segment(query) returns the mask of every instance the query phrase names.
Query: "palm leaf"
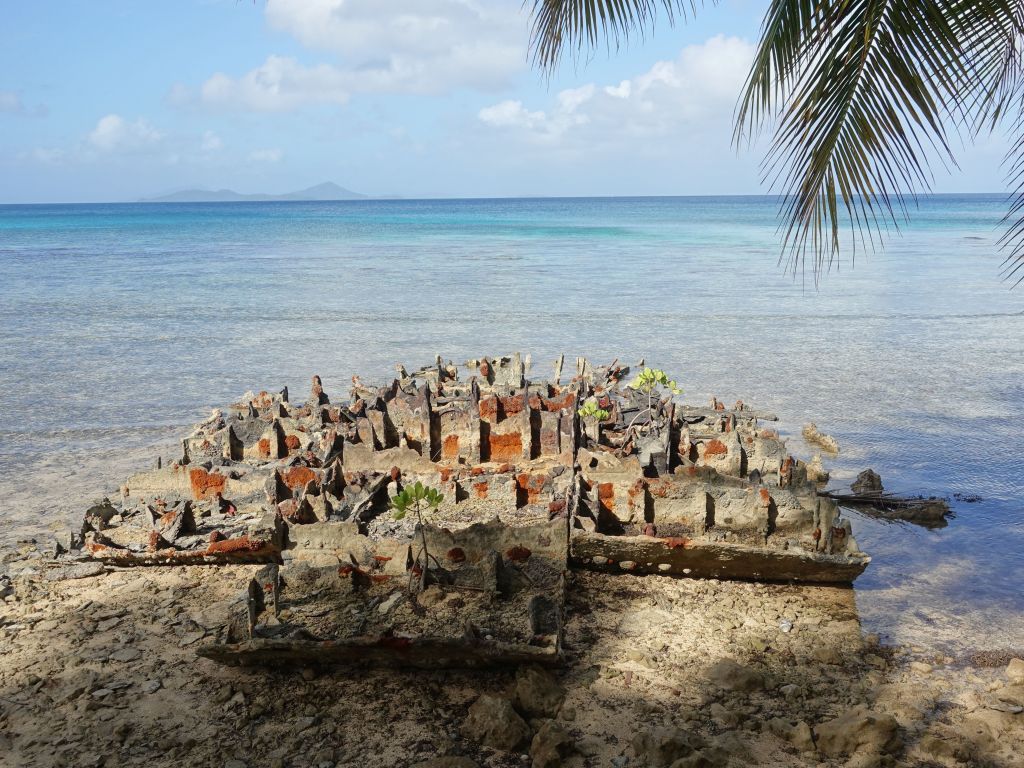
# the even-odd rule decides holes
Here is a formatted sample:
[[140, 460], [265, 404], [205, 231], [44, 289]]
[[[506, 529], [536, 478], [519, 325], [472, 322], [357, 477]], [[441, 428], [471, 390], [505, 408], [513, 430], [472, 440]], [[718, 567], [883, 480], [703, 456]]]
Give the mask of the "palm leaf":
[[784, 250], [788, 267], [796, 274], [811, 260], [815, 279], [837, 262], [843, 225], [848, 227], [851, 252], [878, 245], [887, 229], [898, 228], [920, 191], [927, 191], [932, 184], [931, 160], [955, 167], [949, 132], [976, 131], [985, 123], [996, 124], [1011, 94], [1007, 78], [1015, 76], [1014, 48], [1020, 32], [1014, 3], [1008, 0], [981, 3], [962, 0], [827, 0], [810, 5], [799, 0], [773, 0], [764, 23], [763, 34], [737, 114], [736, 142], [772, 122], [776, 131], [763, 167], [766, 183], [784, 192]]
[[532, 0], [533, 23], [530, 48], [534, 63], [541, 69], [549, 72], [555, 68], [566, 50], [574, 54], [587, 47], [593, 48], [602, 41], [610, 49], [617, 49], [633, 35], [643, 35], [648, 28], [653, 26], [659, 13], [664, 13], [669, 23], [673, 24], [677, 18], [684, 19], [696, 12], [698, 0]]
[[[763, 167], [764, 180], [772, 190], [783, 192], [783, 258], [791, 272], [803, 274], [809, 262], [816, 280], [836, 263], [844, 241], [852, 253], [880, 245], [888, 231], [899, 228], [919, 194], [932, 188], [932, 163], [955, 168], [952, 138], [969, 139], [1012, 118], [1018, 138], [1007, 157], [1009, 184], [1017, 190], [1006, 219], [1004, 277], [1019, 283], [1024, 277], [1024, 61], [1024, 4], [1010, 0], [772, 0], [763, 22], [761, 39], [737, 112], [735, 140], [738, 145], [770, 126], [774, 133]], [[611, 49], [651, 27], [659, 13], [684, 19], [696, 10], [697, 0], [533, 0], [532, 52], [536, 65], [549, 72], [567, 49], [574, 53], [602, 42]]]

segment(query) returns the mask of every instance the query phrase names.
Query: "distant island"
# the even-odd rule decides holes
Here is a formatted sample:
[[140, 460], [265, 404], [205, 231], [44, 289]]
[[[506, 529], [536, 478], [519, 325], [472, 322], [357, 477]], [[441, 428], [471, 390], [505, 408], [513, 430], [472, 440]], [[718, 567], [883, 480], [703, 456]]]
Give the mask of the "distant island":
[[183, 190], [157, 197], [140, 199], [140, 202], [169, 202], [182, 203], [205, 202], [278, 201], [325, 201], [369, 199], [370, 196], [349, 190], [332, 182], [326, 182], [301, 190], [279, 195], [262, 193], [244, 194], [228, 189], [214, 190], [192, 189]]

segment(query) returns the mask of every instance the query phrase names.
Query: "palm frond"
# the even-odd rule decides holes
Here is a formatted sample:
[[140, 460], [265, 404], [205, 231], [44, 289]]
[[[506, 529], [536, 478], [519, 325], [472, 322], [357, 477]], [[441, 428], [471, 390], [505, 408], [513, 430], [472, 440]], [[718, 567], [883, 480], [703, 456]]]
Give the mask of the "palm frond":
[[771, 122], [776, 129], [764, 166], [765, 182], [784, 191], [784, 252], [794, 274], [811, 259], [815, 280], [837, 262], [843, 223], [848, 226], [851, 251], [877, 245], [889, 227], [898, 227], [919, 192], [928, 190], [933, 180], [929, 160], [955, 166], [948, 133], [964, 125], [975, 131], [983, 120], [997, 120], [1009, 97], [1008, 83], [1017, 64], [1011, 52], [1019, 33], [1014, 0], [825, 0], [810, 4], [801, 0], [773, 0], [764, 22], [763, 35], [739, 106], [735, 138], [738, 143]]
[[[1016, 192], [1006, 219], [1004, 277], [1019, 284], [1024, 277], [1024, 4], [1021, 0], [770, 0], [753, 64], [737, 110], [735, 140], [739, 145], [771, 125], [774, 133], [763, 167], [764, 181], [783, 198], [783, 259], [794, 274], [805, 272], [809, 261], [815, 280], [837, 263], [846, 236], [852, 257], [861, 249], [878, 247], [889, 230], [898, 229], [919, 194], [932, 188], [934, 161], [950, 169], [956, 166], [951, 137], [972, 138], [1013, 118], [1017, 139], [1007, 158], [1009, 180]], [[532, 4], [533, 26], [531, 49], [535, 65], [550, 73], [567, 50], [575, 53], [602, 43], [611, 49], [648, 30], [662, 12], [671, 23], [695, 13], [699, 0], [524, 0]]]
[[525, 4], [533, 3], [531, 13], [533, 20], [530, 49], [534, 64], [543, 71], [549, 72], [555, 68], [567, 50], [575, 54], [587, 47], [595, 47], [603, 41], [609, 49], [616, 49], [634, 35], [641, 34], [653, 26], [658, 15], [663, 12], [670, 25], [696, 12], [698, 0], [524, 0]]

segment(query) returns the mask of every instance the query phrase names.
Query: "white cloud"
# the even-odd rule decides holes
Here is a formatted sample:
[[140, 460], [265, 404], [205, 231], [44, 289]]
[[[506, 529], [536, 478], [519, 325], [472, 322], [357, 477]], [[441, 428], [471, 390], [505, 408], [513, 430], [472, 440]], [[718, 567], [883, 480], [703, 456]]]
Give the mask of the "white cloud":
[[33, 107], [26, 106], [19, 93], [9, 90], [0, 90], [0, 113], [5, 113], [9, 114], [33, 117], [45, 117], [48, 113], [47, 105], [39, 104]]
[[101, 118], [94, 129], [88, 136], [88, 143], [94, 148], [102, 152], [110, 152], [126, 150], [136, 150], [154, 144], [162, 138], [162, 134], [158, 131], [144, 118], [139, 118], [133, 122], [129, 122], [119, 115], [115, 114], [110, 114]]
[[271, 55], [260, 65], [239, 76], [218, 72], [206, 80], [196, 92], [180, 83], [172, 87], [167, 100], [177, 106], [199, 103], [209, 107], [258, 111], [289, 111], [311, 105], [342, 105], [356, 92], [436, 94], [463, 88], [492, 91], [509, 85], [514, 74], [526, 68], [527, 16], [516, 0], [337, 0], [268, 0], [265, 13], [269, 25], [294, 37], [302, 46], [331, 53], [338, 61], [308, 66], [292, 57]]
[[282, 159], [283, 155], [282, 150], [275, 148], [267, 148], [254, 150], [248, 154], [248, 159], [251, 162], [266, 163], [277, 163]]
[[236, 80], [223, 73], [214, 74], [200, 88], [200, 101], [208, 106], [241, 108], [256, 111], [284, 111], [308, 104], [344, 104], [349, 98], [350, 78], [344, 73], [328, 65], [306, 67], [290, 57], [271, 56], [260, 66]]
[[531, 111], [520, 102], [503, 102], [480, 110], [477, 117], [487, 125], [512, 131], [519, 130], [526, 139], [543, 143], [554, 143], [571, 131], [576, 144], [581, 137], [606, 144], [620, 137], [634, 138], [673, 135], [684, 129], [693, 130], [728, 124], [739, 93], [748, 72], [754, 49], [750, 43], [739, 38], [719, 35], [702, 44], [686, 46], [675, 60], [657, 62], [647, 71], [633, 78], [599, 88], [592, 84], [560, 92], [550, 110]]
[[203, 135], [201, 145], [202, 152], [216, 152], [223, 148], [223, 141], [216, 133], [211, 130], [206, 130]]
[[495, 105], [481, 109], [478, 116], [483, 122], [496, 127], [522, 127], [531, 129], [546, 122], [546, 114], [541, 111], [531, 112], [525, 109], [521, 101], [515, 100], [506, 100]]
[[272, 27], [287, 32], [307, 47], [330, 51], [344, 59], [354, 75], [369, 73], [377, 89], [436, 93], [458, 87], [492, 89], [508, 85], [509, 77], [526, 66], [525, 44], [528, 39], [528, 17], [518, 0], [317, 0], [267, 0], [266, 17]]

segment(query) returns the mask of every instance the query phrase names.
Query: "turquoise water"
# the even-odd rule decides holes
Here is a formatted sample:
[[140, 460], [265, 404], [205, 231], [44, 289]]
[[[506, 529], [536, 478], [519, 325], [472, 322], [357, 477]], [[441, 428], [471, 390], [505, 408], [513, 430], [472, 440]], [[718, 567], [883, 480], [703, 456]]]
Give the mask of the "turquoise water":
[[860, 254], [816, 289], [778, 267], [776, 202], [759, 197], [0, 206], [0, 540], [8, 541], [77, 517], [86, 498], [114, 489], [126, 471], [147, 465], [188, 424], [247, 389], [290, 387], [305, 392], [311, 373], [320, 373], [329, 394], [342, 395], [351, 374], [385, 378], [397, 360], [416, 365], [440, 353], [455, 360], [522, 349], [542, 374], [559, 353], [632, 361], [642, 356], [675, 375], [690, 402], [739, 398], [778, 413], [800, 453], [799, 428], [808, 419], [839, 439], [844, 451], [831, 465], [839, 487], [864, 467], [874, 467], [890, 490], [981, 495], [981, 503], [954, 503], [956, 518], [940, 532], [855, 519], [858, 541], [876, 558], [856, 588], [865, 626], [894, 638], [949, 648], [1024, 647], [1024, 476], [1019, 465], [1024, 436], [1024, 288], [1013, 291], [999, 280], [998, 225], [1005, 203], [997, 196], [928, 197], [882, 252]]

